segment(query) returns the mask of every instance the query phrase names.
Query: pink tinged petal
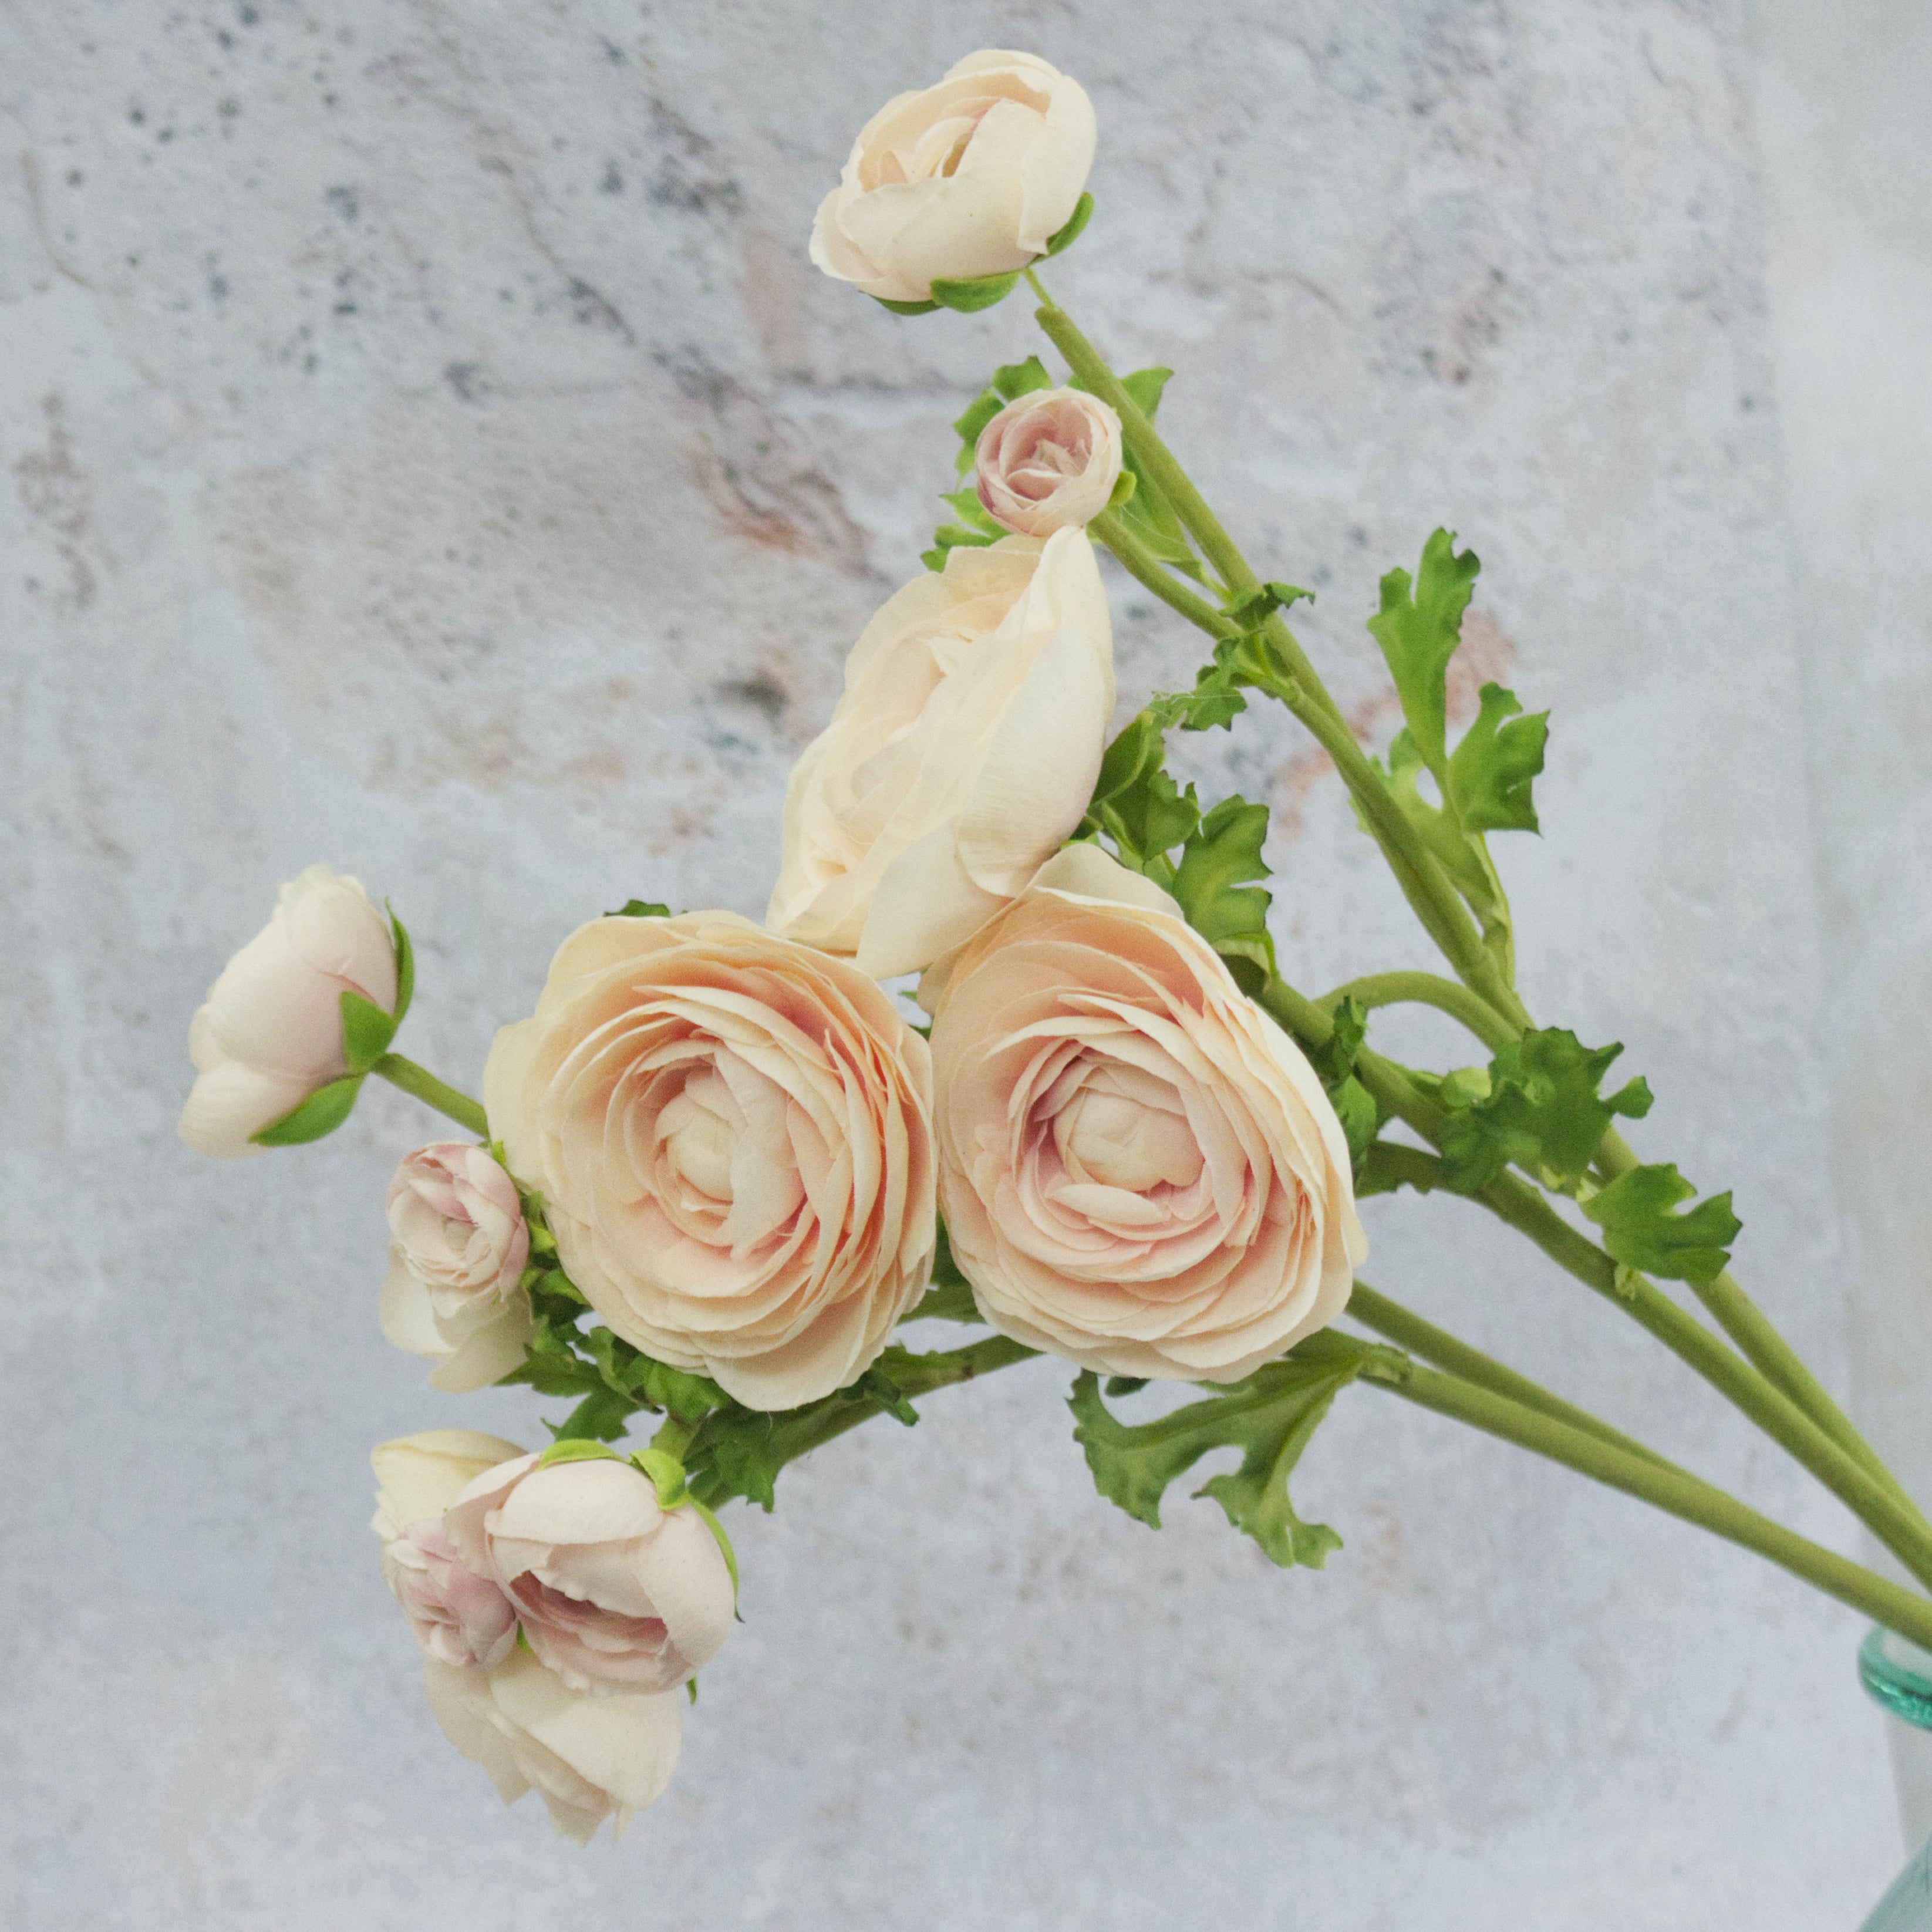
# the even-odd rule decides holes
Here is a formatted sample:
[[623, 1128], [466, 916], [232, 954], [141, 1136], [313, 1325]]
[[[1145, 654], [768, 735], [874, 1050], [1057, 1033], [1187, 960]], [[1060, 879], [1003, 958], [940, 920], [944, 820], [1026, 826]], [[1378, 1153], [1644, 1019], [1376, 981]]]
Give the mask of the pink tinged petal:
[[687, 1672], [694, 1672], [716, 1656], [733, 1628], [736, 1598], [728, 1568], [716, 1538], [695, 1510], [688, 1506], [670, 1510], [638, 1553], [638, 1562], [656, 1616], [662, 1620]]

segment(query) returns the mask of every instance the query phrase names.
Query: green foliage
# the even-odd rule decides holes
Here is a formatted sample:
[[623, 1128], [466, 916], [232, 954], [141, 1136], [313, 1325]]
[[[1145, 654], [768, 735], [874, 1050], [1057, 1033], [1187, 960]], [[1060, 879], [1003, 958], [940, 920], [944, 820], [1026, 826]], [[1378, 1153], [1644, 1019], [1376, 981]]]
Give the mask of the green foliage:
[[399, 1028], [412, 1002], [415, 980], [414, 949], [407, 931], [387, 901], [385, 908], [388, 913], [397, 968], [397, 993], [393, 1017], [395, 1026]]
[[1299, 599], [1312, 601], [1313, 593], [1300, 587], [1277, 581], [1268, 581], [1239, 597], [1232, 598], [1223, 606], [1226, 614], [1246, 630], [1257, 628], [1277, 610], [1286, 608]]
[[1090, 193], [1082, 192], [1069, 220], [1048, 238], [1044, 256], [1048, 259], [1058, 255], [1077, 239], [1089, 222], [1094, 211], [1094, 199]]
[[1415, 578], [1400, 568], [1389, 572], [1381, 580], [1381, 610], [1367, 625], [1383, 651], [1400, 696], [1406, 721], [1426, 764], [1447, 790], [1446, 737], [1446, 670], [1460, 640], [1460, 625], [1480, 565], [1473, 551], [1455, 552], [1453, 533], [1438, 528], [1426, 542]]
[[627, 900], [622, 906], [603, 915], [608, 917], [652, 917], [667, 918], [672, 916], [668, 904], [658, 902], [647, 902], [633, 898]]
[[933, 303], [961, 313], [977, 313], [996, 304], [1011, 292], [1021, 278], [1018, 271], [970, 278], [958, 279], [934, 278], [929, 285]]
[[345, 988], [340, 995], [345, 1061], [349, 1074], [358, 1076], [368, 1072], [388, 1048], [398, 1029], [395, 1017], [353, 992]]
[[1332, 1010], [1333, 1030], [1328, 1042], [1307, 1054], [1334, 1108], [1345, 1136], [1358, 1190], [1363, 1180], [1369, 1152], [1386, 1118], [1370, 1090], [1354, 1074], [1355, 1063], [1366, 1037], [1369, 1010], [1352, 996], [1343, 998]]
[[353, 1073], [328, 1083], [308, 1096], [290, 1112], [250, 1136], [252, 1144], [272, 1148], [304, 1144], [321, 1138], [339, 1126], [352, 1111], [364, 1076]]
[[713, 1484], [708, 1493], [715, 1502], [740, 1496], [770, 1513], [774, 1508], [776, 1480], [788, 1457], [778, 1433], [778, 1417], [769, 1413], [735, 1407], [717, 1412], [706, 1420], [701, 1438], [704, 1465]]
[[1481, 686], [1479, 712], [1448, 760], [1449, 792], [1463, 828], [1472, 833], [1498, 830], [1540, 830], [1532, 794], [1532, 780], [1543, 771], [1549, 716], [1547, 712], [1526, 716], [1514, 694], [1493, 682]]
[[937, 1318], [968, 1324], [984, 1325], [984, 1319], [977, 1306], [970, 1285], [960, 1270], [952, 1256], [944, 1221], [938, 1222], [937, 1247], [932, 1270], [932, 1284], [925, 1296], [902, 1321], [905, 1322]]
[[1732, 1210], [1730, 1191], [1709, 1197], [1686, 1213], [1674, 1211], [1697, 1191], [1671, 1163], [1636, 1166], [1594, 1193], [1579, 1195], [1580, 1204], [1602, 1230], [1605, 1249], [1624, 1266], [1658, 1278], [1702, 1282], [1715, 1277], [1730, 1262], [1729, 1246], [1741, 1231], [1742, 1224]]
[[1268, 808], [1232, 795], [1211, 808], [1186, 839], [1172, 889], [1190, 923], [1227, 960], [1245, 990], [1253, 993], [1276, 969], [1274, 950], [1266, 922], [1272, 896], [1256, 882], [1270, 875], [1260, 854], [1268, 830]]
[[1444, 1081], [1438, 1093], [1447, 1113], [1442, 1146], [1449, 1184], [1460, 1192], [1475, 1192], [1512, 1162], [1552, 1186], [1568, 1186], [1583, 1176], [1614, 1117], [1642, 1118], [1652, 1098], [1644, 1080], [1633, 1080], [1607, 1097], [1598, 1091], [1607, 1070], [1624, 1049], [1619, 1043], [1588, 1049], [1567, 1029], [1532, 1030], [1500, 1048], [1490, 1063], [1486, 1079], [1470, 1078], [1466, 1070]]
[[1168, 1486], [1204, 1454], [1232, 1446], [1243, 1453], [1239, 1470], [1212, 1478], [1196, 1493], [1218, 1501], [1234, 1527], [1251, 1537], [1277, 1565], [1320, 1568], [1342, 1540], [1327, 1526], [1304, 1522], [1293, 1510], [1288, 1492], [1288, 1477], [1337, 1392], [1362, 1372], [1377, 1350], [1354, 1347], [1306, 1360], [1292, 1355], [1203, 1400], [1142, 1425], [1124, 1425], [1107, 1409], [1094, 1373], [1082, 1372], [1070, 1399], [1080, 1442], [1099, 1492], [1143, 1522], [1159, 1528], [1160, 1502]]

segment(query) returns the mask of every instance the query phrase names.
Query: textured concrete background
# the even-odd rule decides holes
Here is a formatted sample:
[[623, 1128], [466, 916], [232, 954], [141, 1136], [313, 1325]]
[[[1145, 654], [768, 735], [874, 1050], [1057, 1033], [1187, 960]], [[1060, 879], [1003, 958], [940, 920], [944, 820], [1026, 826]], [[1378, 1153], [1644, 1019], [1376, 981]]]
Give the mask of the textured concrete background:
[[[553, 1841], [434, 1732], [412, 1646], [376, 1576], [368, 1445], [466, 1421], [530, 1440], [542, 1404], [424, 1388], [374, 1324], [382, 1186], [429, 1124], [380, 1094], [324, 1148], [218, 1168], [174, 1140], [184, 1027], [278, 884], [316, 856], [394, 896], [422, 955], [404, 1046], [472, 1084], [494, 1025], [528, 1010], [551, 947], [587, 915], [634, 894], [756, 913], [796, 750], [822, 722], [869, 609], [915, 568], [950, 476], [945, 428], [1030, 324], [1019, 304], [898, 321], [808, 268], [804, 238], [860, 122], [971, 46], [1030, 46], [1094, 93], [1099, 214], [1055, 291], [1126, 364], [1160, 360], [1173, 438], [1268, 573], [1320, 592], [1304, 629], [1364, 730], [1379, 740], [1394, 707], [1361, 628], [1378, 575], [1438, 521], [1485, 560], [1472, 635], [1483, 666], [1554, 712], [1545, 839], [1503, 839], [1533, 1007], [1590, 1039], [1622, 1038], [1659, 1094], [1646, 1152], [1732, 1188], [1744, 1274], [1807, 1355], [1840, 1376], [1847, 1249], [1832, 1139], [1860, 1117], [1825, 964], [1862, 956], [1838, 879], [1821, 928], [1807, 753], [1858, 741], [1812, 646], [1856, 664], [1870, 623], [1923, 672], [1924, 597], [1834, 620], [1856, 566], [1804, 573], [1870, 451], [1840, 434], [1824, 313], [1798, 305], [1847, 175], [1814, 96], [1855, 104], [1861, 74], [1774, 8], [1756, 58], [1730, 7], [1352, 4], [0, 4], [0, 646], [10, 750], [4, 948], [8, 1197], [16, 1204], [1, 1429], [15, 1664], [0, 1709], [0, 1919], [22, 1928], [1850, 1927], [1901, 1853], [1878, 1718], [1850, 1674], [1858, 1621], [1743, 1555], [1370, 1392], [1352, 1394], [1311, 1450], [1297, 1488], [1348, 1546], [1322, 1575], [1274, 1572], [1209, 1504], [1177, 1501], [1156, 1536], [1094, 1496], [1062, 1410], [1066, 1373], [1036, 1364], [872, 1426], [787, 1475], [770, 1519], [738, 1514], [748, 1624], [706, 1678], [674, 1792], [616, 1849]], [[1630, 1325], [1452, 1202], [1371, 1203], [1372, 1279], [1838, 1547], [1849, 1528]], [[1195, 748], [1202, 776], [1269, 799], [1280, 940], [1304, 984], [1426, 962], [1331, 778], [1283, 722]], [[1184, 677], [1194, 648], [1132, 586], [1114, 580], [1124, 695]], [[1445, 1030], [1390, 1023], [1387, 1037], [1440, 1061], [1467, 1056]], [[1883, 814], [1832, 790], [1826, 824], [1857, 823], [1883, 860]], [[1923, 775], [1923, 710], [1888, 769]], [[1922, 168], [1925, 139], [1901, 103], [1898, 147]]]

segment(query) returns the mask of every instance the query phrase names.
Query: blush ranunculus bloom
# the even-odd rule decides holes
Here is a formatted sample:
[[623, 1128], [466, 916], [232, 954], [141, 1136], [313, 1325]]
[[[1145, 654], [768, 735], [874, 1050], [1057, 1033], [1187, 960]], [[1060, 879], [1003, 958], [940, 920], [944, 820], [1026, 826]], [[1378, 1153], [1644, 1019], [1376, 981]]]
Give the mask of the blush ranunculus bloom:
[[1234, 1382], [1340, 1315], [1366, 1244], [1354, 1209], [1347, 1143], [1319, 1080], [1295, 1045], [1238, 988], [1222, 961], [1162, 891], [1088, 844], [1059, 854], [1006, 910], [927, 976], [920, 998], [935, 1014], [933, 1036], [942, 1208], [952, 1252], [988, 1322], [1007, 1334], [1094, 1370], [1150, 1378]]
[[270, 925], [230, 960], [191, 1021], [188, 1048], [198, 1076], [179, 1120], [180, 1137], [197, 1151], [228, 1158], [262, 1152], [250, 1137], [290, 1112], [312, 1093], [346, 1072], [340, 995], [352, 991], [386, 1012], [394, 1012], [398, 990], [395, 951], [388, 921], [358, 881], [317, 863], [281, 888]]
[[1090, 101], [1079, 85], [1034, 55], [986, 50], [961, 59], [935, 86], [896, 96], [866, 124], [854, 146], [837, 187], [819, 207], [811, 237], [811, 260], [824, 272], [886, 301], [918, 302], [929, 298], [933, 280], [966, 280], [1023, 268], [1038, 258], [1074, 213], [1094, 161], [1097, 130]]
[[390, 1264], [379, 1304], [382, 1332], [394, 1345], [437, 1362], [428, 1379], [436, 1388], [461, 1393], [491, 1384], [519, 1364], [533, 1330], [528, 1300], [520, 1286], [529, 1250], [529, 1232], [514, 1180], [484, 1148], [468, 1143], [444, 1142], [418, 1149], [400, 1162], [389, 1190]]
[[709, 1375], [747, 1406], [784, 1409], [832, 1394], [869, 1367], [926, 1284], [936, 1240], [929, 1054], [887, 996], [856, 968], [724, 912], [674, 918], [604, 918], [580, 928], [557, 952], [534, 1017], [499, 1031], [485, 1072], [487, 1114], [514, 1172], [541, 1192], [566, 1271], [613, 1331], [658, 1360]]
[[1060, 530], [1082, 526], [1107, 508], [1123, 467], [1122, 430], [1117, 412], [1102, 400], [1070, 388], [1027, 393], [1006, 406], [987, 423], [976, 442], [976, 491], [982, 506], [1004, 529], [1019, 535], [1044, 538]]
[[573, 1690], [532, 1654], [518, 1649], [489, 1670], [454, 1668], [431, 1659], [424, 1664], [424, 1682], [430, 1707], [448, 1740], [465, 1756], [482, 1766], [506, 1804], [535, 1787], [543, 1797], [559, 1834], [585, 1844], [606, 1817], [620, 1833], [633, 1813], [653, 1803], [670, 1781], [681, 1743], [682, 1692], [594, 1696]]
[[446, 1510], [445, 1532], [470, 1569], [494, 1576], [514, 1606], [530, 1651], [574, 1691], [658, 1693], [682, 1685], [715, 1655], [733, 1626], [735, 1590], [715, 1534], [694, 1507], [662, 1508], [653, 1484], [632, 1463], [611, 1456], [542, 1466], [532, 1454], [481, 1473]]
[[516, 1610], [488, 1566], [468, 1564], [446, 1533], [444, 1514], [474, 1478], [524, 1454], [518, 1445], [477, 1431], [451, 1430], [428, 1432], [380, 1444], [370, 1454], [380, 1490], [371, 1526], [381, 1540], [382, 1574], [403, 1608], [426, 1657], [449, 1666], [494, 1666], [507, 1657], [516, 1641]]
[[964, 939], [1023, 886], [1082, 818], [1099, 771], [1114, 696], [1110, 617], [1091, 546], [1082, 531], [1067, 529], [1042, 540], [1020, 537], [950, 550], [944, 573], [926, 574], [890, 598], [867, 626], [848, 659], [844, 690], [827, 728], [802, 754], [787, 788], [782, 868], [766, 916], [771, 928], [855, 962], [878, 979], [920, 969]]

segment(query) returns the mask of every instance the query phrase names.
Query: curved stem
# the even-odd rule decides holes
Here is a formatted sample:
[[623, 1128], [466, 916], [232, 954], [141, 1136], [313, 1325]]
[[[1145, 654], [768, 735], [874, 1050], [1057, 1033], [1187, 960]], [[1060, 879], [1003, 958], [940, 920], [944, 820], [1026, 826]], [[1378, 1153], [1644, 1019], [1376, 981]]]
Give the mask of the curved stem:
[[[1726, 1269], [1708, 1282], [1691, 1283], [1694, 1292], [1748, 1360], [1832, 1438], [1924, 1520], [1892, 1473], [1792, 1348]], [[1612, 1179], [1637, 1166], [1636, 1158], [1619, 1132], [1612, 1129], [1599, 1147], [1598, 1162], [1606, 1178]]]
[[386, 1053], [375, 1061], [369, 1070], [454, 1120], [478, 1138], [488, 1138], [488, 1124], [484, 1109], [478, 1103], [436, 1077], [418, 1064], [398, 1053]]
[[1364, 1376], [1362, 1382], [1530, 1450], [1754, 1551], [1808, 1582], [1922, 1645], [1932, 1643], [1932, 1603], [1799, 1535], [1677, 1467], [1629, 1453], [1577, 1428], [1449, 1376], [1412, 1365], [1407, 1374], [1388, 1379]]
[[1665, 1468], [1674, 1467], [1666, 1459], [1599, 1418], [1483, 1354], [1357, 1279], [1346, 1312], [1412, 1354], [1468, 1383], [1594, 1436], [1623, 1452]]
[[1344, 998], [1352, 998], [1366, 1008], [1406, 1003], [1427, 1004], [1450, 1015], [1493, 1051], [1518, 1038], [1520, 1030], [1464, 985], [1421, 971], [1394, 971], [1354, 979], [1322, 996], [1315, 1003], [1331, 1012]]
[[1176, 579], [1136, 538], [1117, 512], [1108, 510], [1094, 518], [1087, 526], [1090, 536], [1097, 538], [1138, 582], [1187, 620], [1214, 638], [1225, 638], [1241, 635], [1240, 627], [1211, 604]]

